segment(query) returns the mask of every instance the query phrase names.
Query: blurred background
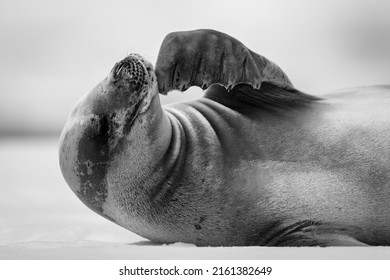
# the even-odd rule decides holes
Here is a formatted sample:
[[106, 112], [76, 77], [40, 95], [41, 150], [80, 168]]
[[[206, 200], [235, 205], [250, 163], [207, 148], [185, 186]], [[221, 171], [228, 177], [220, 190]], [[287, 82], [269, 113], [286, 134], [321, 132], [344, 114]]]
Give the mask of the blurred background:
[[[277, 63], [288, 75], [297, 88], [312, 94], [321, 94], [340, 88], [390, 83], [390, 0], [330, 0], [324, 1], [308, 0], [284, 1], [278, 0], [260, 1], [200, 0], [188, 1], [70, 0], [64, 1], [42, 0], [0, 0], [0, 191], [0, 245], [38, 240], [45, 241], [66, 241], [84, 239], [131, 242], [140, 239], [99, 217], [81, 204], [66, 185], [59, 170], [57, 155], [57, 141], [68, 114], [79, 99], [106, 76], [116, 61], [133, 52], [140, 53], [152, 62], [156, 61], [160, 44], [166, 34], [173, 31], [206, 28], [216, 29], [232, 35], [252, 49]], [[203, 93], [200, 89], [192, 88], [185, 93], [172, 93], [161, 101], [166, 103], [195, 98]]]

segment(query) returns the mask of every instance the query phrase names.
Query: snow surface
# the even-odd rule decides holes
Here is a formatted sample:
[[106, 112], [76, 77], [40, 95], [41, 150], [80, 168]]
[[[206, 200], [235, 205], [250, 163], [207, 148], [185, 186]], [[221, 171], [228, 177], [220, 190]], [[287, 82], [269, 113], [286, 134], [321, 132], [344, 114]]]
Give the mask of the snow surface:
[[40, 139], [0, 138], [0, 214], [0, 259], [390, 259], [390, 248], [385, 247], [367, 248], [273, 248], [261, 247], [197, 247], [191, 244], [176, 243], [170, 245], [156, 244], [130, 232], [97, 215], [81, 203], [72, 192], [63, 179], [59, 169], [57, 151], [57, 139]]

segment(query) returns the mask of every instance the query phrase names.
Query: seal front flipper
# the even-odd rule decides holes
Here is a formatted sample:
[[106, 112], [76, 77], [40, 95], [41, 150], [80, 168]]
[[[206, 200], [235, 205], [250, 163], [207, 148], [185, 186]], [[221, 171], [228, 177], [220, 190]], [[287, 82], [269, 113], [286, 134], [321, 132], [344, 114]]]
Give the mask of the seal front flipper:
[[305, 247], [309, 246], [313, 247], [317, 246], [318, 247], [329, 247], [340, 246], [344, 247], [351, 246], [369, 246], [369, 245], [358, 240], [350, 236], [340, 234], [336, 234], [328, 233], [329, 234], [324, 234], [305, 236], [303, 235], [299, 237], [289, 236], [281, 240], [277, 243], [272, 246], [287, 247]]
[[370, 246], [355, 237], [362, 231], [355, 227], [344, 226], [332, 223], [325, 223], [308, 220], [303, 220], [287, 226], [282, 226], [279, 224], [275, 228], [275, 230], [271, 231], [266, 238], [265, 242], [266, 246], [298, 247], [307, 246], [318, 246], [322, 247], [335, 246]]
[[[165, 94], [172, 90], [184, 91], [192, 86], [198, 86], [205, 90], [215, 83], [224, 87], [227, 91], [219, 91], [222, 95], [231, 90], [230, 96], [254, 105], [264, 105], [264, 103], [295, 103], [301, 100], [316, 100], [317, 98], [307, 95], [295, 89], [285, 73], [277, 65], [266, 58], [249, 50], [243, 43], [228, 35], [214, 30], [193, 30], [195, 31], [173, 32], [166, 36], [160, 48], [155, 70], [158, 82], [159, 92]], [[206, 98], [216, 93], [214, 92], [206, 92]]]

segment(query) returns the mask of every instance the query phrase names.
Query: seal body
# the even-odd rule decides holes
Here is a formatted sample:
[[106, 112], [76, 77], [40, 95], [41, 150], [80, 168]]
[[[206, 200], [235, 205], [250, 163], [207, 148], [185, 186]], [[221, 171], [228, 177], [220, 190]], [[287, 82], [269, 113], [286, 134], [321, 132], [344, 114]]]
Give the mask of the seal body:
[[[347, 245], [356, 243], [347, 238], [351, 237], [368, 244], [389, 244], [389, 226], [390, 176], [389, 161], [390, 149], [388, 142], [390, 135], [389, 113], [386, 109], [390, 104], [390, 87], [374, 87], [349, 90], [329, 95], [328, 99], [315, 102], [302, 108], [270, 108], [262, 110], [234, 101], [234, 111], [229, 99], [224, 100], [218, 97], [218, 102], [207, 98], [175, 106], [166, 110], [185, 127], [183, 135], [187, 151], [183, 163], [182, 180], [179, 185], [188, 186], [186, 201], [199, 201], [187, 212], [198, 215], [192, 226], [199, 239], [208, 240], [212, 238], [215, 245], [233, 244], [238, 245]], [[224, 95], [224, 89], [218, 87], [209, 89]], [[194, 239], [185, 241], [200, 243]]]
[[[184, 89], [192, 85], [205, 84], [208, 89], [203, 98], [189, 102], [161, 107], [154, 73], [150, 65], [138, 56], [126, 58], [134, 64], [125, 71], [116, 65], [107, 79], [81, 101], [71, 115], [61, 137], [60, 146], [60, 164], [65, 179], [77, 196], [92, 210], [118, 224], [148, 239], [163, 243], [182, 242], [205, 246], [303, 246], [390, 245], [390, 110], [390, 86], [377, 86], [344, 90], [327, 95], [322, 100], [299, 94], [293, 99], [295, 89], [280, 68], [268, 70], [270, 63], [256, 57], [244, 72], [265, 66], [258, 76], [229, 74], [230, 69], [239, 68], [234, 61], [224, 68], [225, 77], [214, 78], [213, 74], [203, 73], [194, 78], [187, 55], [181, 48], [179, 60], [161, 50], [156, 69], [159, 91], [164, 92], [173, 88]], [[168, 46], [182, 42], [183, 35], [179, 33], [178, 38], [170, 36]], [[138, 88], [129, 72], [135, 67], [142, 73], [137, 75]], [[201, 57], [203, 65], [217, 56], [213, 55]], [[221, 36], [233, 46], [242, 44]], [[223, 56], [231, 58], [231, 52], [222, 49]], [[176, 62], [185, 60], [187, 65], [178, 66]], [[175, 71], [167, 71], [167, 65], [174, 66]], [[217, 34], [212, 32], [202, 32], [208, 36]], [[201, 44], [201, 53], [208, 49]]]

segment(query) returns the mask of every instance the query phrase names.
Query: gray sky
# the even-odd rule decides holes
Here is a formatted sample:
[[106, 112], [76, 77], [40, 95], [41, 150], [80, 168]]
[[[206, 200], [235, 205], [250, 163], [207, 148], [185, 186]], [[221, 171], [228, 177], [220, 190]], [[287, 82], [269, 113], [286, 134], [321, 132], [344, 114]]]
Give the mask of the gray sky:
[[[296, 86], [309, 93], [320, 94], [333, 89], [363, 85], [390, 83], [390, 1], [335, 0], [319, 1], [312, 0], [284, 1], [277, 0], [261, 1], [230, 0], [216, 1], [209, 0], [179, 1], [154, 1], [146, 0], [128, 1], [69, 0], [63, 1], [35, 0], [0, 0], [0, 135], [22, 131], [29, 132], [60, 131], [68, 114], [77, 101], [105, 77], [115, 62], [132, 52], [138, 52], [154, 63], [162, 40], [166, 34], [172, 31], [205, 28], [217, 29], [236, 37], [250, 48], [274, 61], [282, 67]], [[201, 90], [192, 88], [184, 94], [174, 93], [163, 99], [163, 103], [174, 102], [181, 98], [191, 99], [201, 94]]]

